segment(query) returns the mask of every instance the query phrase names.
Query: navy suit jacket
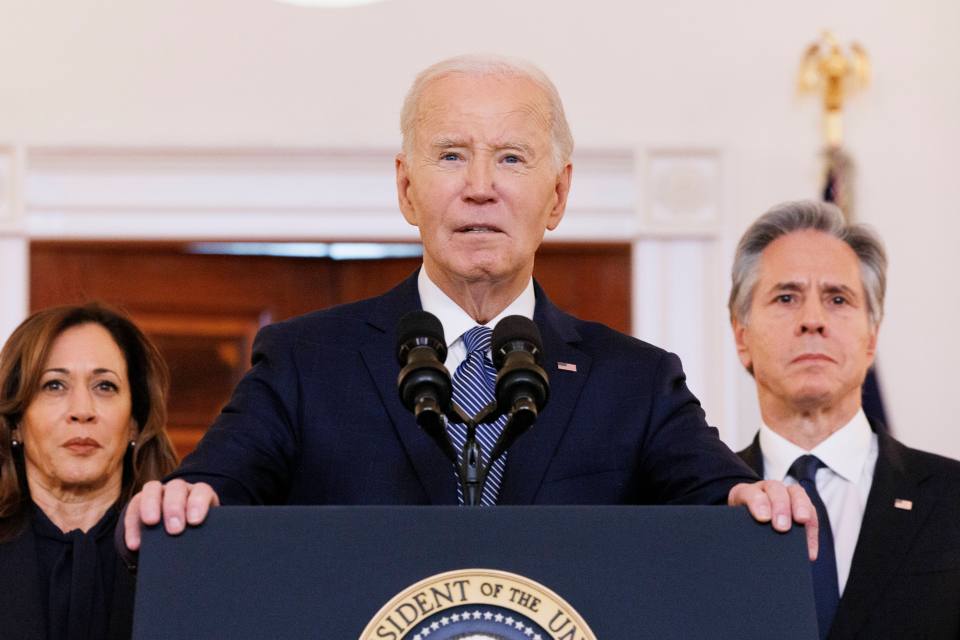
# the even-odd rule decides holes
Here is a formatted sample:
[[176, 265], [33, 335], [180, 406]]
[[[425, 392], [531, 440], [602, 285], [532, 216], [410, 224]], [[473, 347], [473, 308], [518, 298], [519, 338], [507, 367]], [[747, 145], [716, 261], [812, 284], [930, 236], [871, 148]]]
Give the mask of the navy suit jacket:
[[[173, 476], [211, 484], [225, 504], [457, 504], [453, 466], [402, 405], [396, 388], [400, 368], [395, 355], [396, 326], [404, 313], [421, 308], [415, 274], [382, 296], [317, 312], [262, 328], [254, 343], [253, 365], [212, 427]], [[521, 436], [510, 450], [500, 493], [500, 504], [723, 504], [732, 485], [757, 478], [719, 439], [715, 429], [708, 427], [699, 403], [686, 386], [678, 357], [599, 324], [581, 321], [555, 308], [537, 285], [535, 320], [541, 332], [551, 389], [550, 400], [531, 431]]]
[[[879, 455], [848, 579], [828, 640], [865, 639], [960, 639], [960, 462], [906, 447], [880, 429], [878, 435]], [[759, 475], [763, 475], [762, 450], [756, 437], [753, 443], [739, 454]], [[894, 500], [909, 500], [912, 504], [909, 510], [895, 507]]]

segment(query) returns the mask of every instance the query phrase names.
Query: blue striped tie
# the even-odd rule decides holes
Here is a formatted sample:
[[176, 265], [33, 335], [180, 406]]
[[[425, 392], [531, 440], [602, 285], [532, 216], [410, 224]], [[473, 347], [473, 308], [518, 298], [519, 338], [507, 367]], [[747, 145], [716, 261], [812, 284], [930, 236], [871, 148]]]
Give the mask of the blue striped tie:
[[[454, 376], [452, 400], [472, 417], [477, 416], [484, 407], [494, 399], [496, 372], [487, 354], [490, 349], [492, 330], [484, 326], [475, 326], [462, 335], [467, 351], [466, 359], [458, 366]], [[481, 505], [488, 506], [496, 504], [505, 466], [506, 452], [490, 468], [481, 498]], [[490, 454], [507, 421], [506, 416], [501, 416], [496, 422], [477, 425], [477, 440], [485, 456]], [[461, 423], [448, 423], [448, 432], [462, 463], [462, 452], [466, 439], [467, 426]], [[458, 480], [457, 488], [459, 504], [464, 504], [463, 491]]]

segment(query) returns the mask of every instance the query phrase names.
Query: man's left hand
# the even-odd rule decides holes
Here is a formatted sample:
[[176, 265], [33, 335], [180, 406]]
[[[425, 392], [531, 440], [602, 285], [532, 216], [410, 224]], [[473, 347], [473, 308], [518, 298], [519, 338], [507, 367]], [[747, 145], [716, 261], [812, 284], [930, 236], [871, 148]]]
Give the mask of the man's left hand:
[[743, 483], [735, 485], [728, 494], [728, 506], [746, 506], [753, 517], [760, 522], [771, 522], [775, 530], [784, 532], [789, 530], [793, 522], [805, 526], [807, 539], [808, 554], [811, 561], [816, 559], [818, 551], [818, 522], [816, 510], [803, 488], [797, 484], [786, 486], [781, 482], [773, 480], [767, 480], [754, 483]]

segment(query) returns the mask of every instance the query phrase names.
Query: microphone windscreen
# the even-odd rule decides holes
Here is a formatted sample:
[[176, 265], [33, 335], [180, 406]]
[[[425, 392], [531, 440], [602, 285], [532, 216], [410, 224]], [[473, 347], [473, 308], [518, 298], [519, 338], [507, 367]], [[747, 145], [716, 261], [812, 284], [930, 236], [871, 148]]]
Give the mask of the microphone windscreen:
[[[408, 312], [400, 319], [397, 329], [397, 343], [398, 355], [402, 347], [412, 340], [424, 338], [443, 346], [445, 351], [445, 343], [443, 326], [439, 319], [431, 313], [420, 310]], [[401, 364], [405, 364], [402, 359], [401, 355]]]
[[533, 321], [521, 315], [511, 315], [500, 320], [493, 331], [491, 342], [492, 353], [497, 355], [507, 343], [515, 341], [523, 341], [535, 347], [535, 354], [537, 361], [542, 351], [542, 341], [539, 329]]

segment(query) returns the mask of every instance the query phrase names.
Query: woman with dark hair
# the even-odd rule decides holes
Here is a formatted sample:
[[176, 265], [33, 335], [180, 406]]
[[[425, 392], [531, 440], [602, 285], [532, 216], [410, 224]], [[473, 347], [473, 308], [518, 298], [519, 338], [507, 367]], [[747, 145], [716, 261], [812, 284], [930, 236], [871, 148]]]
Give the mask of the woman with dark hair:
[[163, 477], [176, 466], [176, 456], [165, 431], [168, 371], [157, 349], [126, 315], [101, 304], [54, 307], [33, 314], [14, 331], [0, 353], [0, 608], [0, 638], [75, 639], [124, 638], [131, 634], [134, 580], [116, 554], [112, 540], [118, 514], [129, 499], [145, 482]]

